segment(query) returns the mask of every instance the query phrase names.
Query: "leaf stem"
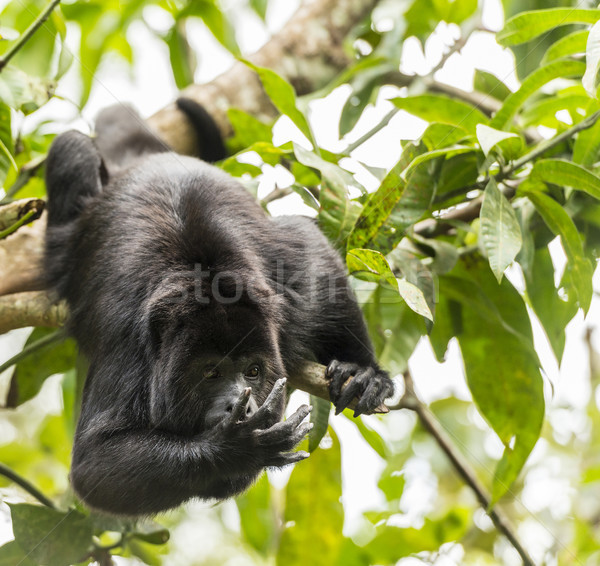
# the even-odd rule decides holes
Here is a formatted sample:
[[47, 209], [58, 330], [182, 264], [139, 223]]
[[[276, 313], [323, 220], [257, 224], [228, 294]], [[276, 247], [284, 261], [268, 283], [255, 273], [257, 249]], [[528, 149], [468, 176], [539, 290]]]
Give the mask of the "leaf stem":
[[389, 410], [405, 408], [416, 413], [422, 425], [433, 438], [448, 458], [457, 472], [474, 493], [479, 503], [489, 516], [497, 530], [504, 535], [520, 556], [525, 566], [536, 566], [533, 560], [522, 545], [507, 518], [499, 508], [489, 509], [491, 498], [472, 470], [468, 463], [456, 447], [433, 413], [429, 409], [418, 397], [415, 391], [412, 377], [408, 371], [405, 374], [405, 392], [399, 403], [395, 406], [391, 406]]
[[0, 365], [0, 374], [2, 373], [25, 358], [32, 353], [49, 345], [64, 339], [64, 333], [61, 329], [26, 346], [18, 353], [4, 363]]
[[600, 117], [600, 109], [584, 119], [555, 137], [541, 143], [534, 149], [515, 161], [505, 170], [495, 176], [497, 182], [501, 181], [508, 177], [517, 170], [529, 162], [539, 157], [549, 149], [569, 139], [579, 132], [593, 126]]
[[0, 462], [0, 474], [21, 487], [41, 503], [46, 506], [53, 509], [56, 508], [55, 504], [30, 482], [5, 465]]
[[32, 23], [19, 38], [0, 59], [0, 73], [8, 63], [29, 40], [33, 35], [43, 24], [49, 17], [52, 12], [61, 0], [51, 0], [50, 4], [45, 9]]

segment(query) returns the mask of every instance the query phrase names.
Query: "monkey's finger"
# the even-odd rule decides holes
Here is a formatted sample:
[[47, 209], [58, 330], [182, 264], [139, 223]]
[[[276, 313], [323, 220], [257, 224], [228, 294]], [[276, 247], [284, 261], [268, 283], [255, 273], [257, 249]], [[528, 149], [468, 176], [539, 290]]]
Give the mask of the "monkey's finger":
[[355, 397], [360, 397], [365, 390], [369, 382], [369, 380], [375, 376], [375, 372], [371, 367], [357, 372], [347, 385], [343, 388], [341, 394], [336, 403], [336, 415], [345, 409]]
[[260, 431], [256, 433], [259, 446], [268, 447], [275, 449], [280, 452], [285, 452], [294, 448], [306, 435], [314, 427], [313, 423], [305, 423], [298, 428], [292, 429], [287, 425], [288, 421], [281, 422], [266, 430]]
[[265, 401], [258, 410], [248, 421], [249, 423], [261, 425], [265, 428], [273, 424], [280, 419], [278, 417], [282, 408], [283, 398], [285, 394], [286, 378], [281, 378], [274, 384], [273, 388]]
[[356, 364], [352, 363], [341, 362], [337, 360], [333, 360], [329, 365], [326, 371], [326, 376], [331, 380], [329, 386], [329, 393], [331, 401], [336, 405], [337, 405], [340, 396], [349, 379], [359, 371], [361, 370]]
[[309, 457], [311, 455], [307, 452], [301, 451], [296, 452], [281, 454], [272, 458], [268, 465], [270, 467], [282, 467], [291, 464], [299, 462]]
[[290, 417], [286, 419], [285, 423], [287, 423], [289, 427], [295, 428], [301, 423], [312, 410], [312, 406], [307, 406], [309, 405], [304, 404], [297, 409]]
[[381, 384], [375, 380], [371, 380], [365, 389], [355, 407], [353, 415], [355, 418], [364, 413], [370, 413], [382, 403]]
[[232, 423], [236, 423], [241, 420], [245, 416], [247, 404], [252, 391], [250, 387], [246, 387], [240, 395], [233, 408], [230, 416], [230, 420]]

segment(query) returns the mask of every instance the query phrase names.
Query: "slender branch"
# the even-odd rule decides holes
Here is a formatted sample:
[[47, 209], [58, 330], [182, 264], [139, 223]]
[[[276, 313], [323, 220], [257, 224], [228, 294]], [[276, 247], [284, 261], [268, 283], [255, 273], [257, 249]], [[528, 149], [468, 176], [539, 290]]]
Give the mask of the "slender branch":
[[[472, 32], [477, 28], [473, 24], [464, 35], [461, 35], [441, 58], [440, 60], [428, 74], [423, 76], [417, 75], [410, 77], [399, 72], [389, 73], [388, 78], [395, 78], [395, 80], [401, 80], [403, 86], [408, 86], [412, 84], [416, 81], [421, 81], [427, 85], [431, 91], [433, 86], [438, 84], [432, 79], [436, 72], [444, 67], [449, 58], [464, 47]], [[392, 118], [399, 112], [399, 108], [394, 108], [384, 116], [382, 120], [367, 132], [355, 141], [348, 145], [344, 153], [348, 155], [388, 125]], [[455, 89], [460, 92], [460, 97], [472, 93], [468, 93]]]
[[30, 210], [19, 220], [4, 230], [0, 231], [0, 240], [5, 238], [10, 235], [16, 231], [22, 226], [35, 219], [34, 217], [36, 213], [34, 210]]
[[31, 483], [26, 479], [21, 476], [5, 465], [0, 462], [0, 474], [21, 487], [41, 503], [46, 506], [54, 509], [56, 508], [53, 502]]
[[277, 188], [272, 191], [268, 194], [260, 201], [261, 205], [265, 206], [273, 201], [278, 200], [287, 196], [293, 193], [293, 191], [289, 186], [284, 188]]
[[27, 222], [31, 222], [40, 217], [45, 207], [45, 200], [34, 198], [15, 201], [9, 204], [0, 207], [0, 239], [8, 234], [3, 235], [4, 231], [11, 228], [25, 217], [27, 217]]
[[536, 566], [534, 562], [519, 540], [507, 517], [496, 507], [489, 509], [491, 498], [472, 470], [469, 464], [455, 446], [451, 439], [437, 419], [424, 403], [419, 399], [415, 391], [412, 377], [408, 371], [405, 375], [406, 390], [404, 396], [397, 405], [390, 407], [390, 409], [406, 409], [414, 411], [417, 415], [422, 425], [431, 435], [439, 446], [449, 459], [457, 472], [474, 493], [481, 506], [488, 514], [497, 530], [505, 536], [520, 556], [525, 566]]
[[[540, 144], [504, 169], [492, 177], [499, 183], [505, 181], [514, 173], [530, 162], [540, 157], [548, 150], [571, 138], [580, 131], [590, 128], [600, 119], [600, 111], [597, 111], [586, 118], [560, 134]], [[445, 220], [457, 220], [470, 221], [477, 217], [481, 206], [481, 199], [477, 198], [470, 202], [468, 207], [452, 210], [439, 218]], [[467, 193], [472, 190], [484, 189], [491, 178], [488, 174], [484, 179], [466, 187], [462, 187], [453, 191], [440, 195], [440, 199], [435, 202], [442, 202]], [[427, 232], [430, 238], [435, 230], [436, 219], [428, 219], [415, 225], [415, 231], [421, 234]]]
[[60, 0], [52, 0], [42, 13], [38, 16], [19, 38], [7, 51], [0, 59], [0, 73], [8, 63], [29, 40], [33, 35], [43, 24], [49, 17], [52, 12], [60, 2]]
[[597, 111], [555, 137], [542, 143], [534, 149], [510, 164], [510, 166], [495, 177], [498, 182], [503, 180], [522, 167], [529, 162], [534, 160], [542, 155], [548, 150], [571, 138], [577, 133], [591, 127], [597, 122], [600, 117], [600, 111]]
[[56, 342], [63, 340], [65, 336], [62, 331], [59, 330], [26, 346], [22, 350], [1, 365], [0, 363], [0, 375], [2, 373], [25, 358], [32, 353]]
[[385, 115], [380, 122], [355, 141], [348, 145], [344, 151], [344, 154], [350, 155], [349, 154], [367, 141], [381, 130], [388, 125], [392, 118], [399, 112], [399, 108], [394, 108]]

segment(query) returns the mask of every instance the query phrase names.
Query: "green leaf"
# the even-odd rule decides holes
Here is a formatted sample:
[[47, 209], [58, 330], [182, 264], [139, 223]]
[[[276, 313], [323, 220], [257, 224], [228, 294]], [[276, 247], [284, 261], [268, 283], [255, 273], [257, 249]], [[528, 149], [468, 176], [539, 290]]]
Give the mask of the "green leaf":
[[586, 48], [589, 32], [587, 29], [573, 32], [561, 38], [551, 45], [549, 49], [546, 52], [542, 60], [542, 66], [554, 60], [569, 56], [586, 52]]
[[331, 403], [328, 401], [310, 394], [310, 404], [312, 405], [313, 409], [310, 416], [310, 422], [313, 426], [308, 435], [308, 451], [311, 453], [317, 449], [323, 437], [326, 433], [328, 428]]
[[600, 151], [600, 119], [591, 127], [581, 131], [577, 135], [573, 148], [572, 161], [585, 167], [588, 168], [595, 164], [598, 159]]
[[529, 97], [546, 84], [555, 79], [563, 77], [580, 76], [585, 72], [585, 65], [582, 61], [562, 60], [554, 61], [536, 70], [525, 79], [518, 90], [510, 95], [490, 122], [490, 126], [499, 130], [503, 130], [507, 128], [518, 111]]
[[429, 122], [436, 122], [460, 127], [469, 133], [474, 134], [477, 124], [482, 123], [487, 124], [489, 120], [479, 109], [466, 103], [443, 95], [431, 94], [422, 95], [402, 98], [394, 98], [390, 100], [396, 107]]
[[234, 499], [240, 516], [241, 532], [246, 541], [256, 550], [264, 556], [268, 555], [272, 552], [276, 539], [276, 514], [273, 507], [271, 492], [271, 485], [267, 475], [263, 474], [252, 486], [249, 490]]
[[405, 148], [399, 161], [386, 176], [377, 190], [369, 196], [356, 222], [348, 240], [348, 248], [362, 248], [377, 238], [377, 246], [386, 252], [392, 249], [403, 236], [404, 230], [419, 220], [425, 213], [431, 204], [435, 191], [437, 174], [443, 158], [426, 160], [412, 170], [412, 174], [404, 181], [404, 173], [412, 161], [424, 153], [424, 144], [409, 143]]
[[497, 33], [496, 39], [501, 45], [506, 46], [516, 45], [530, 40], [561, 25], [576, 23], [593, 24], [600, 19], [600, 11], [593, 9], [576, 9], [570, 8], [556, 8], [522, 12], [508, 20], [501, 31]]
[[530, 174], [529, 181], [535, 183], [541, 181], [582, 191], [597, 199], [600, 199], [600, 177], [577, 164], [565, 160], [557, 159], [544, 159], [536, 162]]
[[257, 66], [246, 60], [242, 61], [257, 73], [267, 94], [280, 113], [289, 117], [292, 121], [300, 130], [313, 144], [316, 147], [311, 129], [307, 120], [303, 113], [298, 109], [296, 101], [296, 94], [292, 85], [272, 70]]
[[178, 15], [179, 18], [184, 18], [190, 15], [200, 17], [210, 31], [220, 44], [236, 57], [241, 57], [241, 52], [235, 36], [235, 30], [223, 10], [222, 11], [214, 0], [202, 0], [203, 1], [188, 2]]
[[341, 483], [341, 462], [339, 442], [334, 432], [330, 429], [332, 444], [331, 448], [322, 448], [313, 452], [308, 459], [295, 466], [286, 489], [286, 503], [283, 521], [284, 529], [281, 535], [276, 564], [284, 564], [288, 566], [299, 566], [309, 564], [313, 566], [330, 566], [337, 563], [343, 537], [341, 536], [344, 519], [343, 507], [340, 500], [342, 494]]
[[447, 542], [460, 540], [466, 533], [471, 523], [471, 511], [465, 508], [455, 508], [439, 519], [434, 520], [427, 518], [420, 528], [407, 528], [385, 525], [377, 529], [377, 535], [364, 547], [370, 558], [369, 564], [377, 564], [392, 565], [397, 563], [400, 558], [426, 551], [433, 552], [439, 549], [441, 545]]
[[600, 22], [597, 22], [590, 30], [586, 46], [586, 70], [582, 79], [582, 83], [587, 92], [593, 97], [596, 97], [596, 81], [600, 65]]
[[12, 65], [8, 65], [0, 75], [0, 99], [10, 107], [28, 114], [36, 110], [46, 103], [53, 94], [55, 86], [55, 82], [30, 76]]
[[348, 268], [350, 275], [359, 276], [363, 273], [377, 276], [376, 278], [368, 277], [368, 280], [378, 280], [382, 278], [395, 290], [399, 290], [398, 282], [385, 256], [379, 252], [374, 250], [357, 248], [348, 251], [346, 258]]
[[497, 100], [504, 101], [512, 92], [507, 85], [491, 73], [476, 68], [472, 87], [476, 90], [491, 96]]
[[455, 145], [438, 149], [437, 149], [423, 153], [415, 157], [401, 175], [405, 179], [409, 178], [413, 171], [426, 162], [436, 159], [439, 157], [445, 157], [450, 158], [459, 155], [476, 151], [475, 147], [460, 145]]
[[92, 544], [93, 525], [90, 519], [77, 511], [71, 510], [64, 512], [42, 506], [27, 504], [9, 504], [15, 540], [30, 558], [41, 564], [50, 564], [54, 566], [68, 566], [80, 560], [86, 555]]
[[551, 128], [558, 129], [565, 124], [557, 119], [556, 113], [561, 110], [567, 110], [573, 119], [577, 120], [581, 119], [581, 112], [588, 114], [590, 109], [594, 106], [594, 102], [581, 87], [581, 93], [571, 93], [571, 89], [569, 89], [569, 94], [562, 94], [554, 95], [526, 105], [523, 109], [520, 117], [523, 126], [526, 127], [533, 125], [543, 125]]
[[249, 147], [256, 142], [261, 142], [272, 143], [272, 129], [270, 125], [265, 124], [253, 116], [241, 110], [234, 108], [230, 108], [226, 113], [234, 131], [234, 137], [228, 140], [228, 146], [233, 154]]
[[[377, 286], [363, 307], [370, 335], [374, 344], [377, 359], [382, 366], [389, 370], [392, 375], [397, 375], [402, 373], [407, 369], [408, 361], [421, 337], [426, 331], [423, 318], [410, 309], [398, 292], [393, 289]], [[373, 443], [369, 442], [373, 448], [377, 450]], [[385, 449], [384, 445], [379, 449]]]
[[418, 314], [432, 321], [433, 321], [433, 316], [422, 290], [414, 284], [402, 279], [397, 279], [398, 286], [398, 290], [400, 294], [405, 301], [409, 308]]
[[354, 74], [351, 81], [352, 92], [344, 104], [342, 110], [338, 127], [339, 136], [342, 137], [352, 130], [361, 116], [367, 104], [375, 99], [380, 86], [382, 85], [383, 79], [387, 74], [394, 70], [394, 67], [387, 59], [377, 65], [370, 62], [381, 61], [381, 57], [376, 57], [359, 63], [361, 71]]
[[404, 475], [399, 471], [391, 469], [388, 467], [382, 475], [378, 483], [378, 487], [383, 491], [388, 501], [392, 501], [399, 500], [402, 496], [406, 482]]
[[529, 198], [552, 232], [560, 236], [562, 245], [568, 260], [568, 264], [565, 276], [567, 282], [577, 295], [579, 305], [586, 313], [589, 309], [593, 293], [592, 280], [593, 268], [590, 262], [584, 255], [583, 244], [581, 237], [574, 223], [562, 206], [550, 197], [543, 193], [532, 184], [525, 187], [521, 186], [519, 191]]
[[473, 137], [465, 132], [465, 130], [459, 127], [446, 124], [436, 123], [432, 123], [427, 128], [421, 137], [421, 139], [429, 151], [437, 150], [453, 146], [457, 144], [461, 141]]
[[295, 143], [293, 143], [294, 154], [300, 163], [308, 167], [318, 170], [322, 175], [322, 177], [327, 179], [344, 190], [352, 186], [356, 187], [358, 183], [350, 173], [342, 168], [338, 165], [324, 159], [315, 153], [307, 150]]
[[194, 73], [196, 66], [196, 61], [195, 54], [188, 42], [185, 27], [185, 19], [178, 19], [164, 37], [164, 41], [168, 47], [172, 73], [178, 89], [183, 89], [194, 82]]
[[578, 311], [577, 304], [574, 297], [570, 296], [566, 298], [560, 296], [554, 284], [554, 268], [548, 247], [546, 246], [535, 251], [531, 273], [526, 272], [527, 292], [533, 309], [544, 329], [557, 360], [560, 366], [565, 346], [565, 328]]
[[[58, 344], [51, 343], [33, 352], [17, 364], [12, 380], [17, 393], [15, 400], [15, 407], [32, 398], [38, 393], [45, 380], [52, 375], [65, 372], [74, 367], [76, 362], [77, 348], [73, 339], [67, 339]], [[32, 345], [58, 332], [54, 329], [40, 327], [33, 330], [24, 347]]]
[[497, 149], [508, 159], [514, 159], [523, 153], [524, 143], [522, 139], [519, 135], [513, 133], [500, 131], [480, 123], [476, 130], [478, 142], [487, 158], [493, 149]]
[[[493, 488], [493, 504], [505, 493], [517, 476], [538, 439], [544, 416], [543, 380], [539, 368], [539, 362], [533, 344], [531, 325], [523, 299], [509, 282], [504, 278], [499, 286], [481, 257], [474, 256], [470, 258], [462, 258], [454, 272], [454, 286], [464, 284], [464, 300], [460, 303], [468, 309], [461, 317], [461, 325], [458, 336], [462, 354], [468, 386], [479, 409], [505, 446], [504, 456], [496, 470]], [[478, 302], [471, 301], [473, 284], [477, 286], [496, 310], [505, 324], [501, 324], [495, 316], [489, 316], [489, 311], [480, 308]], [[447, 277], [443, 277], [440, 283], [440, 292], [446, 294]]]
[[9, 170], [11, 166], [18, 169], [13, 156], [14, 147], [12, 139], [11, 120], [11, 109], [5, 104], [0, 101], [0, 188], [4, 184]]
[[362, 436], [372, 449], [384, 460], [389, 456], [389, 451], [385, 442], [379, 433], [374, 430], [368, 425], [368, 421], [365, 421], [361, 415], [359, 418], [354, 418], [348, 417], [349, 421], [355, 424]]
[[167, 543], [170, 537], [170, 534], [168, 530], [160, 524], [148, 519], [146, 519], [136, 522], [134, 530], [130, 534], [130, 536], [137, 539], [153, 545], [161, 545]]
[[0, 566], [37, 566], [35, 562], [28, 558], [26, 554], [16, 541], [13, 540], [4, 544], [4, 545], [0, 547]]
[[250, 0], [250, 5], [253, 10], [258, 14], [264, 22], [266, 18], [266, 14], [268, 6], [268, 0]]
[[319, 225], [326, 236], [333, 242], [341, 246], [351, 230], [359, 214], [360, 209], [357, 204], [349, 200], [346, 188], [326, 178], [322, 182], [319, 197], [320, 207], [318, 217]]
[[521, 248], [522, 240], [520, 226], [515, 212], [510, 203], [499, 189], [493, 177], [486, 186], [480, 216], [480, 227], [482, 244], [488, 256], [490, 266], [499, 283], [501, 282], [505, 269], [512, 263]]

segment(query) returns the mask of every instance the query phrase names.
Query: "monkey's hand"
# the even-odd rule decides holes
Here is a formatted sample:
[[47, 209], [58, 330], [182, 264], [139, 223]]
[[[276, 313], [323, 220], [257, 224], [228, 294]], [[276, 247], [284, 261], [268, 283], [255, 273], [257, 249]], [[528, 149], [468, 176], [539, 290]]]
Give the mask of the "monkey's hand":
[[312, 408], [304, 404], [285, 421], [280, 422], [281, 408], [284, 401], [286, 378], [277, 381], [266, 400], [252, 416], [245, 418], [248, 401], [252, 390], [248, 387], [239, 397], [230, 415], [225, 422], [218, 426], [219, 434], [225, 442], [225, 450], [236, 456], [240, 462], [244, 462], [244, 466], [258, 470], [267, 467], [280, 467], [303, 460], [310, 455], [304, 451], [291, 451], [306, 435], [312, 427], [312, 423], [302, 423]]
[[327, 366], [326, 377], [330, 380], [329, 389], [329, 395], [336, 408], [336, 414], [342, 412], [355, 397], [358, 401], [354, 410], [354, 417], [364, 413], [372, 413], [387, 398], [394, 394], [394, 386], [387, 372], [375, 367], [363, 367], [358, 364], [334, 360]]

